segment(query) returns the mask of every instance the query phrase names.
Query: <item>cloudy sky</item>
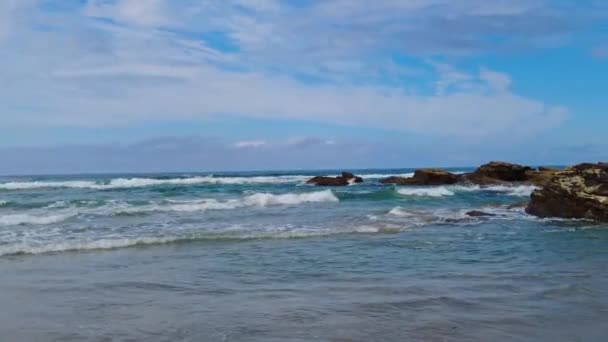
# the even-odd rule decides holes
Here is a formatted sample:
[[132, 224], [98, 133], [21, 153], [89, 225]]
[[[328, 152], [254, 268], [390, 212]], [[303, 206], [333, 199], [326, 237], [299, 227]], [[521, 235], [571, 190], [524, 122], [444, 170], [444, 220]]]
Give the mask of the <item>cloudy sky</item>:
[[0, 173], [62, 173], [128, 171], [165, 171], [444, 166], [473, 165], [493, 158], [536, 164], [557, 164], [608, 159], [608, 2], [600, 0], [231, 0], [0, 0]]

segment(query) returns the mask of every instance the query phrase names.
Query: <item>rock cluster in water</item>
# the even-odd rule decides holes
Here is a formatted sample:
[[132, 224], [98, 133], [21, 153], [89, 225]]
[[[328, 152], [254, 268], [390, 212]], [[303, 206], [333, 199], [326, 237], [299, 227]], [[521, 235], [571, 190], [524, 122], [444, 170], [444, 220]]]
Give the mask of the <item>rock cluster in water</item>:
[[416, 170], [413, 177], [388, 177], [379, 181], [383, 184], [412, 185], [449, 185], [458, 183], [472, 185], [493, 185], [517, 183], [531, 184], [541, 186], [548, 182], [558, 170], [546, 168], [535, 170], [530, 167], [516, 164], [494, 161], [479, 167], [474, 172], [462, 174], [455, 174], [439, 169], [422, 169]]
[[604, 222], [608, 222], [608, 163], [601, 163], [595, 164], [585, 163], [569, 167], [563, 171], [557, 172], [553, 178], [540, 189], [534, 191], [526, 208], [526, 213], [541, 217], [550, 217], [571, 218], [590, 219]]
[[405, 177], [390, 177], [382, 179], [378, 182], [382, 184], [413, 185], [448, 185], [457, 183], [458, 179], [457, 175], [451, 173], [440, 169], [420, 169], [415, 171], [414, 176], [409, 178]]
[[[467, 185], [521, 185], [525, 184], [534, 185], [540, 188], [532, 193], [530, 202], [526, 205], [526, 213], [541, 217], [582, 218], [608, 222], [608, 163], [584, 163], [569, 167], [564, 170], [545, 167], [534, 169], [528, 166], [498, 161], [494, 161], [480, 166], [473, 172], [461, 174], [455, 174], [439, 169], [417, 169], [412, 177], [404, 177], [394, 176], [378, 180], [382, 184], [408, 185], [421, 186], [430, 186], [460, 184]], [[339, 177], [331, 177], [319, 176], [311, 179], [306, 183], [321, 186], [343, 186], [363, 182], [362, 178], [348, 172], [343, 172]], [[470, 216], [481, 216], [486, 213], [472, 211], [466, 214]]]
[[321, 176], [313, 177], [305, 183], [320, 186], [344, 186], [355, 183], [359, 183], [363, 182], [363, 179], [349, 172], [344, 172], [339, 176], [335, 177]]

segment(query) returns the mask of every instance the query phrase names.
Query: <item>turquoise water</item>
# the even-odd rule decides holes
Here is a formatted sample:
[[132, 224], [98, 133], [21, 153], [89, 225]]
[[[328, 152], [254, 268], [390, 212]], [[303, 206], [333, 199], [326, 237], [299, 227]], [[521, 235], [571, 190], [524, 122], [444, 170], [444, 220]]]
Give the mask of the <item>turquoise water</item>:
[[[337, 170], [302, 172], [11, 177], [0, 178], [0, 311], [0, 330], [5, 340], [44, 341], [52, 340], [241, 341], [556, 341], [603, 341], [608, 332], [604, 319], [608, 313], [608, 226], [582, 221], [536, 219], [525, 214], [522, 207], [533, 187], [399, 187], [378, 185], [375, 180], [385, 175], [408, 174], [414, 170], [358, 170], [367, 181], [363, 184], [331, 189], [303, 185], [312, 174], [338, 174]], [[497, 216], [470, 219], [465, 212], [478, 209]]]

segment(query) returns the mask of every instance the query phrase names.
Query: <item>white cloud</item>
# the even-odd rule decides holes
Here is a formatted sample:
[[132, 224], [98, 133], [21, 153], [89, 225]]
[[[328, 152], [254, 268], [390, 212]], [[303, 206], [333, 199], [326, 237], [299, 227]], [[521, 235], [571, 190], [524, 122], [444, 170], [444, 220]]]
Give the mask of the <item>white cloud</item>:
[[[503, 31], [485, 20], [521, 20], [534, 18], [529, 8], [545, 9], [540, 2], [519, 1], [505, 2], [426, 0], [405, 1], [385, 0], [373, 4], [361, 1], [319, 2], [299, 10], [277, 1], [259, 0], [185, 2], [161, 0], [90, 0], [84, 8], [53, 22], [45, 11], [32, 12], [31, 22], [20, 20], [11, 30], [21, 41], [0, 52], [3, 61], [0, 70], [8, 87], [0, 93], [0, 101], [5, 107], [1, 114], [3, 124], [82, 126], [128, 125], [151, 120], [187, 120], [222, 115], [304, 120], [370, 127], [479, 140], [501, 137], [512, 139], [553, 127], [562, 121], [566, 109], [513, 93], [509, 75], [487, 69], [476, 72], [463, 71], [450, 64], [431, 61], [432, 71], [423, 62], [420, 71], [394, 61], [381, 52], [410, 53], [434, 52], [453, 53], [459, 37], [477, 36], [483, 30], [493, 33]], [[204, 33], [220, 32], [238, 45], [239, 52], [226, 52], [215, 42], [204, 40]], [[461, 36], [448, 31], [440, 37], [435, 35], [442, 27], [435, 27], [428, 22], [459, 23], [468, 17]], [[472, 52], [485, 47], [481, 40], [466, 48]], [[43, 23], [53, 27], [47, 31], [34, 29], [32, 25]], [[467, 11], [473, 7], [479, 8], [471, 18]], [[93, 18], [111, 19], [119, 25]], [[426, 87], [435, 88], [435, 93], [424, 91]], [[529, 28], [532, 37], [537, 28]]]
[[167, 13], [169, 8], [164, 0], [89, 0], [84, 10], [85, 15], [93, 17], [105, 17], [129, 24], [143, 26], [155, 26], [172, 24]]
[[267, 145], [267, 142], [262, 140], [252, 140], [250, 141], [238, 141], [233, 145], [237, 148], [256, 148], [261, 147]]
[[604, 44], [601, 44], [592, 49], [592, 54], [597, 58], [608, 58], [608, 43]]
[[506, 74], [490, 70], [486, 68], [482, 68], [480, 72], [480, 79], [487, 83], [490, 88], [497, 91], [504, 92], [508, 91], [511, 85], [512, 81], [510, 77]]

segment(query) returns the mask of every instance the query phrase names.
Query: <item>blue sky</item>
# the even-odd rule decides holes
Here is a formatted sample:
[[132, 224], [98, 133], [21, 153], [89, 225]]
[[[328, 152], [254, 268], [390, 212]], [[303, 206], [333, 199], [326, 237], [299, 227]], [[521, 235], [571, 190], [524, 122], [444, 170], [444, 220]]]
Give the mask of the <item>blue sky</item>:
[[0, 173], [45, 173], [129, 171], [180, 171], [230, 169], [453, 166], [472, 165], [494, 158], [536, 164], [559, 164], [608, 159], [608, 99], [608, 2], [597, 0], [458, 0], [324, 0], [5, 0], [0, 3], [0, 127]]

